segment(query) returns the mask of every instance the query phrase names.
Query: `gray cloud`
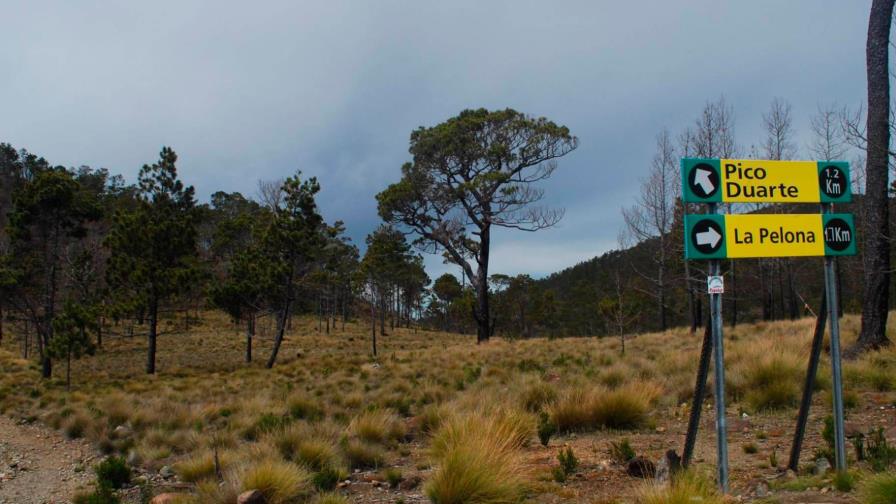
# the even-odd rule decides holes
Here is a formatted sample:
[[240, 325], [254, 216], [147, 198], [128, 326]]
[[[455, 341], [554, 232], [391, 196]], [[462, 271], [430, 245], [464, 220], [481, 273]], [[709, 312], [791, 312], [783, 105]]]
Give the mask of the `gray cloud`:
[[[792, 102], [801, 146], [808, 140], [808, 121], [818, 103], [860, 104], [864, 96], [864, 38], [870, 1], [718, 2], [705, 0], [689, 2], [236, 2], [157, 2], [141, 4], [104, 2], [6, 2], [0, 41], [0, 140], [40, 153], [57, 164], [102, 166], [133, 179], [140, 165], [154, 160], [161, 145], [171, 145], [179, 152], [182, 175], [204, 197], [218, 189], [254, 194], [256, 179], [283, 177], [298, 169], [322, 181], [321, 205], [329, 220], [344, 219], [356, 243], [378, 224], [373, 195], [397, 178], [412, 128], [439, 122], [468, 107], [511, 107], [568, 125], [581, 140], [581, 147], [565, 159], [547, 187], [549, 203], [567, 208], [567, 218], [558, 228], [538, 234], [504, 233], [495, 245], [493, 271], [542, 275], [613, 248], [621, 222], [619, 207], [632, 201], [652, 155], [654, 134], [665, 126], [674, 132], [691, 123], [705, 101], [724, 94], [736, 111], [738, 142], [746, 148], [761, 141], [760, 116], [774, 96]], [[434, 275], [445, 269], [437, 257], [428, 261]]]

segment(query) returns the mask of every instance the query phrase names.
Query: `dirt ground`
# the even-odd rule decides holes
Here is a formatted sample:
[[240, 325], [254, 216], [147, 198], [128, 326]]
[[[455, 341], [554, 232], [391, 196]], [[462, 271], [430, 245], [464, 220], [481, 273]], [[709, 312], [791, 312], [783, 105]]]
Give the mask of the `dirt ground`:
[[67, 440], [61, 433], [35, 424], [27, 424], [0, 415], [0, 504], [51, 504], [69, 502], [76, 490], [93, 479], [91, 467], [97, 456], [93, 447], [85, 440]]

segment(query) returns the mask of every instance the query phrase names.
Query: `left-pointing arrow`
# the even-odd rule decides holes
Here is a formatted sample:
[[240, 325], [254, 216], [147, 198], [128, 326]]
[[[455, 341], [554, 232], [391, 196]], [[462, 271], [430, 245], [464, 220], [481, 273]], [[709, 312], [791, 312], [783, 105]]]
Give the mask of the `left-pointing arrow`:
[[713, 248], [715, 248], [723, 236], [714, 229], [715, 228], [710, 227], [707, 231], [701, 232], [696, 233], [696, 241], [698, 245], [708, 245]]
[[700, 185], [704, 193], [708, 195], [712, 193], [715, 187], [710, 178], [713, 172], [706, 170], [702, 168], [697, 168], [695, 175], [695, 184]]

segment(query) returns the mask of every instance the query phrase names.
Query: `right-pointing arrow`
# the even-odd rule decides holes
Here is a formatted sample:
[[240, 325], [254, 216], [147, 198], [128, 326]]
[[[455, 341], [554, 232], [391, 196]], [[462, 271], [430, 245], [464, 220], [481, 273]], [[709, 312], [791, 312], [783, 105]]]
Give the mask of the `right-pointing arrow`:
[[713, 248], [715, 248], [723, 236], [714, 229], [715, 228], [710, 227], [707, 231], [701, 232], [696, 233], [696, 237], [697, 245], [708, 245]]
[[706, 195], [710, 194], [716, 188], [710, 179], [711, 171], [701, 168], [697, 168], [695, 175], [695, 183], [701, 187]]

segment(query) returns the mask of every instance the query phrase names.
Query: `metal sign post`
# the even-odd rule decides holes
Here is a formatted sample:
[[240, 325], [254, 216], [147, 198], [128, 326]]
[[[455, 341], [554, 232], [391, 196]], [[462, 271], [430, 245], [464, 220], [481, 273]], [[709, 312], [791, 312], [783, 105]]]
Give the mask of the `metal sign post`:
[[[684, 202], [707, 203], [707, 213], [702, 215], [684, 215], [685, 260], [709, 260], [710, 333], [704, 339], [693, 404], [685, 442], [684, 465], [690, 461], [699, 421], [699, 412], [707, 371], [710, 341], [714, 364], [719, 485], [723, 492], [728, 493], [728, 453], [725, 408], [724, 355], [722, 331], [722, 294], [725, 286], [720, 273], [721, 259], [824, 256], [827, 312], [830, 321], [833, 383], [836, 465], [838, 472], [846, 469], [837, 291], [834, 255], [856, 255], [855, 225], [851, 214], [832, 214], [833, 202], [851, 202], [848, 163], [840, 161], [780, 161], [682, 158], [681, 169]], [[719, 214], [717, 205], [722, 202], [778, 203], [822, 203], [824, 208], [821, 214]], [[807, 398], [811, 399], [811, 388], [816, 360], [810, 367], [799, 425], [804, 426], [808, 411]], [[795, 465], [803, 433], [798, 431], [789, 465]], [[820, 347], [821, 336], [816, 334], [816, 344]]]
[[[723, 328], [722, 317], [722, 295], [717, 292], [710, 294], [710, 304], [714, 361], [714, 391], [716, 407], [716, 419], [718, 462], [718, 474], [720, 487], [723, 493], [728, 493], [728, 461], [727, 428], [725, 405], [724, 356], [722, 332]], [[710, 261], [710, 276], [720, 276], [720, 261], [716, 259]], [[709, 206], [709, 213], [717, 214], [717, 205], [712, 202]]]
[[[833, 392], [833, 404], [835, 455], [835, 466], [838, 473], [846, 470], [846, 459], [844, 425], [844, 412], [842, 392], [842, 380], [841, 365], [837, 283], [833, 257], [825, 256], [825, 284], [828, 316], [830, 328]], [[826, 205], [825, 212], [830, 214], [832, 205]]]

